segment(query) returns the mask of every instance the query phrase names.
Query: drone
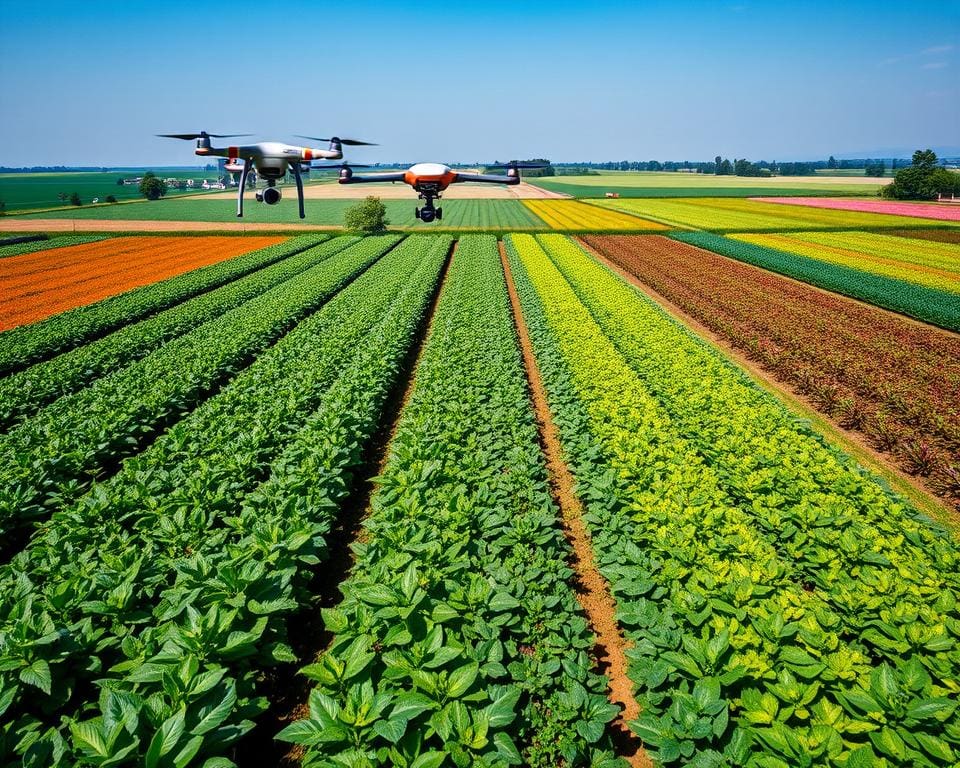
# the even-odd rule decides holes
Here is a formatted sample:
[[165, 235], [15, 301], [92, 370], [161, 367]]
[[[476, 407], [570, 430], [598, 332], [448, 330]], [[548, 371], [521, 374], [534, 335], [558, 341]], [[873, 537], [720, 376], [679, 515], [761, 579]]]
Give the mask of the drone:
[[211, 146], [211, 139], [243, 137], [252, 134], [212, 134], [202, 131], [198, 133], [174, 134], [162, 134], [157, 136], [185, 140], [197, 140], [195, 155], [225, 157], [229, 160], [224, 167], [229, 172], [239, 171], [241, 175], [238, 192], [237, 217], [243, 217], [243, 194], [251, 166], [255, 167], [259, 176], [266, 180], [267, 187], [256, 192], [256, 201], [275, 206], [281, 199], [282, 194], [276, 183], [291, 169], [296, 181], [299, 205], [299, 218], [305, 218], [302, 173], [310, 170], [310, 162], [314, 159], [341, 159], [343, 155], [342, 146], [376, 146], [369, 142], [336, 137], [324, 138], [300, 136], [311, 141], [329, 142], [329, 149], [323, 149], [291, 145], [279, 142], [261, 142], [249, 145], [222, 147]]
[[419, 163], [402, 172], [361, 175], [355, 175], [350, 165], [346, 163], [340, 165], [314, 166], [316, 168], [339, 168], [339, 184], [345, 184], [401, 181], [411, 186], [425, 202], [423, 207], [415, 207], [415, 217], [425, 222], [429, 222], [442, 220], [442, 207], [434, 207], [434, 200], [439, 199], [450, 184], [468, 182], [474, 182], [516, 185], [520, 183], [520, 169], [547, 167], [545, 163], [524, 163], [514, 161], [506, 164], [497, 164], [486, 167], [506, 169], [506, 175], [479, 174], [456, 171], [445, 165], [437, 163]]

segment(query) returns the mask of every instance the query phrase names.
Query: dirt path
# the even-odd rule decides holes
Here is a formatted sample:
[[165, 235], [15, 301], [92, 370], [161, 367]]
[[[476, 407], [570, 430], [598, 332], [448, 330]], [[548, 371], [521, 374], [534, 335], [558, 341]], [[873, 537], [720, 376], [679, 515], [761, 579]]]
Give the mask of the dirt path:
[[[341, 600], [340, 585], [347, 579], [355, 564], [352, 543], [366, 541], [364, 522], [369, 517], [376, 486], [370, 478], [383, 474], [389, 457], [389, 450], [403, 414], [415, 388], [415, 374], [433, 329], [435, 314], [451, 265], [458, 241], [454, 240], [452, 244], [418, 336], [413, 342], [403, 363], [395, 385], [384, 406], [379, 429], [369, 442], [352, 492], [343, 505], [343, 509], [330, 536], [330, 557], [324, 562], [314, 590], [318, 597], [315, 607], [307, 611], [297, 626], [297, 636], [291, 642], [301, 664], [314, 663], [329, 647], [334, 637], [323, 625], [320, 610], [337, 606]], [[286, 680], [286, 690], [281, 691], [276, 713], [268, 729], [273, 735], [294, 721], [309, 716], [308, 698], [313, 685], [300, 675]], [[238, 759], [239, 766], [279, 765], [285, 768], [300, 766], [304, 752], [303, 746], [274, 742], [271, 754], [260, 753]]]
[[615, 604], [608, 585], [596, 566], [590, 535], [583, 520], [584, 509], [574, 490], [574, 478], [564, 459], [558, 430], [552, 418], [530, 338], [503, 245], [502, 240], [499, 244], [503, 267], [544, 452], [546, 457], [551, 493], [560, 510], [562, 527], [573, 553], [571, 565], [576, 573], [577, 597], [597, 638], [595, 653], [600, 669], [609, 679], [609, 700], [621, 708], [621, 713], [612, 724], [613, 736], [619, 754], [632, 766], [650, 767], [652, 763], [642, 748], [640, 741], [630, 732], [627, 723], [639, 716], [640, 709], [633, 695], [633, 685], [627, 676], [628, 661], [625, 655], [631, 644], [623, 638], [615, 618]]
[[[876, 449], [859, 433], [842, 428], [819, 411], [810, 399], [786, 385], [728, 341], [653, 289], [641, 280], [607, 258], [580, 238], [576, 238], [577, 243], [600, 262], [638, 288], [669, 314], [702, 338], [710, 342], [799, 415], [812, 423], [814, 428], [843, 449], [868, 469], [881, 476], [899, 493], [907, 498], [924, 513], [960, 534], [960, 515], [945, 504], [917, 480], [895, 465], [891, 456]], [[933, 327], [917, 321], [913, 321], [927, 328]], [[905, 316], [891, 313], [902, 320]], [[804, 283], [800, 283], [806, 287], [815, 287]]]

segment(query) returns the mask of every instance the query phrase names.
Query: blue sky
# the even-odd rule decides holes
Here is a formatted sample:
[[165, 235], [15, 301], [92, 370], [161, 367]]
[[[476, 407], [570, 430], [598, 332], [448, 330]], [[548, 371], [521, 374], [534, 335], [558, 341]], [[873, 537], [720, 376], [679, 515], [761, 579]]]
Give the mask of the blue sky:
[[709, 159], [716, 155], [780, 160], [818, 158], [831, 154], [960, 144], [960, 2], [714, 2], [449, 2], [234, 2], [200, 1], [0, 2], [0, 165], [85, 165], [192, 164], [192, 145], [153, 137], [156, 132], [253, 132], [262, 138], [289, 139], [296, 134], [357, 136], [383, 146], [349, 153], [355, 161], [425, 160], [470, 162], [536, 156], [560, 160], [651, 159]]

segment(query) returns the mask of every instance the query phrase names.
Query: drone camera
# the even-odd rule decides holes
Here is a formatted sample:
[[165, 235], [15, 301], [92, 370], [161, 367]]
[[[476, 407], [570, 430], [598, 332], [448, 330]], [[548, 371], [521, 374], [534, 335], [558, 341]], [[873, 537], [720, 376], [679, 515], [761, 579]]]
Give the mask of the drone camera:
[[282, 195], [280, 189], [276, 187], [267, 187], [267, 188], [257, 192], [256, 195], [256, 199], [258, 202], [262, 202], [268, 205], [276, 205], [281, 199]]

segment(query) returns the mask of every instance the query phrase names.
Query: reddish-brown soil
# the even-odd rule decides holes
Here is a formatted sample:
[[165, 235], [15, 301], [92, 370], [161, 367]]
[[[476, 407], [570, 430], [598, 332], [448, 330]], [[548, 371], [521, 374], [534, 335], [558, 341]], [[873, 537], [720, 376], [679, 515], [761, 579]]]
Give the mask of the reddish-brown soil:
[[0, 262], [0, 330], [5, 330], [142, 286], [280, 242], [282, 237], [186, 237], [182, 238], [122, 237], [6, 258]]
[[661, 237], [587, 236], [581, 242], [633, 277], [647, 291], [651, 290], [743, 353], [747, 358], [793, 388], [838, 427], [851, 432], [885, 455], [887, 462], [916, 477], [917, 483], [957, 505], [960, 500], [960, 337], [835, 294], [831, 294], [689, 245]]
[[903, 230], [883, 230], [883, 233], [888, 235], [928, 240], [936, 242], [940, 242], [960, 244], [960, 230], [932, 229], [907, 229]]
[[619, 752], [632, 766], [652, 766], [638, 739], [630, 731], [627, 723], [639, 716], [640, 710], [633, 693], [633, 685], [627, 675], [628, 664], [626, 654], [630, 646], [623, 636], [615, 618], [615, 603], [607, 583], [597, 568], [590, 535], [583, 520], [583, 505], [574, 490], [574, 478], [564, 459], [559, 433], [551, 415], [546, 394], [507, 259], [501, 242], [501, 258], [539, 429], [542, 446], [546, 457], [552, 495], [561, 512], [561, 523], [572, 552], [572, 566], [576, 575], [577, 597], [597, 638], [595, 651], [600, 669], [609, 679], [609, 700], [622, 708], [613, 725], [613, 736]]

